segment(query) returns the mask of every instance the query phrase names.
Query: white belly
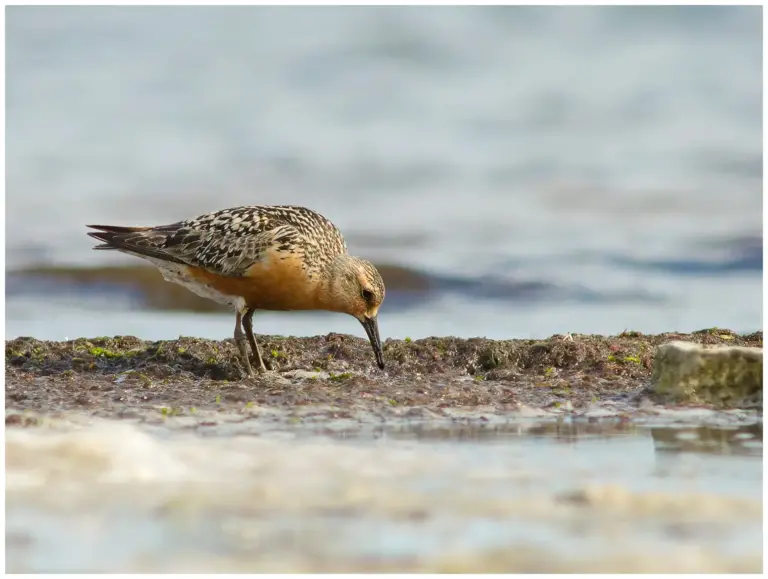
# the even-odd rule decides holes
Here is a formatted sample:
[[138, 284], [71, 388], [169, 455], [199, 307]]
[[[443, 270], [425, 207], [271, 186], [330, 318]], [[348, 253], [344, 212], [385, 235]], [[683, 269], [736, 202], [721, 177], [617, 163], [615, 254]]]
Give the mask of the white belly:
[[244, 300], [237, 296], [233, 296], [221, 293], [208, 285], [197, 280], [188, 275], [186, 267], [178, 264], [152, 259], [147, 259], [155, 264], [166, 281], [176, 283], [184, 287], [198, 296], [229, 306], [239, 311], [243, 311], [245, 307]]

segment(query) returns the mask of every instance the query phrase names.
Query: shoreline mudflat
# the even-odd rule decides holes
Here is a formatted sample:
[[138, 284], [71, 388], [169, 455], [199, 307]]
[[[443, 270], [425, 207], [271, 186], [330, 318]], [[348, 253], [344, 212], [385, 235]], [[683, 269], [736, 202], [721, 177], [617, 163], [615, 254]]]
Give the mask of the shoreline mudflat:
[[[232, 341], [188, 339], [154, 342], [125, 337], [46, 342], [24, 337], [6, 342], [6, 438], [8, 537], [15, 570], [180, 571], [264, 572], [269, 571], [484, 571], [670, 571], [699, 572], [752, 572], [760, 569], [762, 419], [760, 407], [729, 407], [661, 401], [654, 387], [655, 372], [678, 358], [660, 353], [682, 341], [749, 348], [726, 348], [755, 374], [754, 364], [762, 364], [761, 337], [713, 329], [686, 335], [556, 336], [543, 340], [428, 339], [385, 343], [386, 371], [379, 371], [365, 339], [335, 334], [310, 338], [259, 337], [276, 371], [251, 379], [241, 379]], [[567, 555], [552, 562], [552, 544]], [[762, 394], [762, 374], [749, 386]], [[449, 554], [433, 545], [458, 544]], [[118, 545], [123, 557], [106, 556]]]
[[30, 412], [46, 415], [74, 411], [107, 418], [190, 416], [199, 413], [252, 413], [259, 408], [304, 415], [313, 409], [332, 418], [350, 418], [362, 413], [380, 418], [428, 418], [518, 413], [532, 416], [565, 413], [590, 417], [626, 414], [664, 403], [649, 389], [656, 347], [674, 340], [711, 345], [762, 347], [762, 333], [741, 334], [714, 328], [686, 334], [671, 333], [655, 335], [626, 332], [613, 336], [585, 335], [557, 335], [541, 340], [492, 340], [477, 338], [434, 337], [416, 340], [387, 340], [384, 346], [387, 367], [383, 372], [376, 368], [367, 340], [340, 334], [303, 338], [260, 335], [259, 342], [274, 371], [254, 378], [243, 378], [232, 340], [217, 341], [183, 337], [168, 341], [146, 341], [130, 336], [105, 337], [58, 342], [22, 337], [6, 341], [6, 424], [33, 425], [22, 416]]

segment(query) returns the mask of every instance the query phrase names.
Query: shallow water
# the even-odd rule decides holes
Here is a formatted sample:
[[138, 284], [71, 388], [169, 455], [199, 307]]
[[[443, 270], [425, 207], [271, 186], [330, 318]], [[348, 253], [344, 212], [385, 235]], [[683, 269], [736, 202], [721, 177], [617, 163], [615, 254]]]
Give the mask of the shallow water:
[[[762, 88], [760, 7], [484, 8], [214, 8], [12, 7], [7, 14], [7, 270], [50, 265], [96, 266], [136, 263], [135, 259], [93, 252], [84, 223], [166, 223], [224, 206], [258, 203], [299, 203], [321, 210], [345, 231], [351, 250], [377, 262], [406, 266], [454, 283], [437, 283], [414, 308], [392, 293], [382, 309], [382, 333], [392, 337], [442, 335], [537, 338], [564, 332], [596, 333], [686, 331], [715, 326], [749, 332], [761, 327]], [[175, 338], [181, 333], [216, 339], [232, 335], [230, 316], [146, 313], [131, 295], [37, 283], [8, 286], [5, 336], [32, 335], [39, 338], [131, 334], [147, 338]], [[260, 333], [308, 335], [334, 331], [362, 333], [353, 321], [301, 315], [260, 317], [255, 326]], [[543, 292], [514, 292], [514, 284], [542, 286]]]
[[432, 422], [358, 423], [351, 420], [291, 423], [257, 420], [227, 422], [192, 432], [189, 418], [153, 424], [92, 420], [75, 414], [47, 420], [42, 428], [7, 430], [7, 570], [11, 572], [250, 571], [352, 571], [391, 570], [422, 571], [760, 571], [762, 562], [762, 423], [746, 417], [727, 417], [693, 425], [681, 415], [668, 414], [666, 420], [543, 421], [493, 417], [485, 422]]

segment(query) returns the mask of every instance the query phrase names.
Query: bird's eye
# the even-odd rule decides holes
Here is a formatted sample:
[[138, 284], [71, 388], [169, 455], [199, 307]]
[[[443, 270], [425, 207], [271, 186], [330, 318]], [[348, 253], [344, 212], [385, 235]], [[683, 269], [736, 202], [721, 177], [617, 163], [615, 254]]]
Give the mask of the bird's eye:
[[364, 289], [363, 289], [361, 294], [364, 300], [369, 301], [373, 298], [373, 294], [370, 290]]

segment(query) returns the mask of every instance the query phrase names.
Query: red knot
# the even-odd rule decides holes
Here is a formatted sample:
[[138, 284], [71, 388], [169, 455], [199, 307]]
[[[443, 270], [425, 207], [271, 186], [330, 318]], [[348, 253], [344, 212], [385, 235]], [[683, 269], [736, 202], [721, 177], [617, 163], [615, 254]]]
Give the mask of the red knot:
[[249, 376], [253, 374], [246, 346], [247, 339], [261, 373], [267, 369], [252, 330], [252, 317], [255, 310], [323, 310], [350, 314], [361, 322], [371, 343], [378, 367], [384, 369], [383, 354], [376, 315], [385, 295], [384, 283], [377, 269], [368, 261], [349, 255], [342, 233], [328, 219], [307, 208], [295, 206], [243, 206], [219, 211], [168, 225], [148, 227], [131, 227], [100, 225], [86, 226], [99, 231], [87, 234], [103, 243], [93, 248], [97, 250], [115, 250], [145, 259], [158, 267], [165, 280], [180, 284], [196, 294], [233, 307], [236, 313], [235, 341]]

